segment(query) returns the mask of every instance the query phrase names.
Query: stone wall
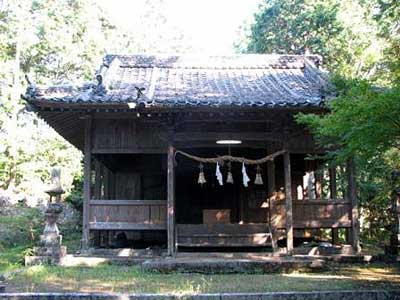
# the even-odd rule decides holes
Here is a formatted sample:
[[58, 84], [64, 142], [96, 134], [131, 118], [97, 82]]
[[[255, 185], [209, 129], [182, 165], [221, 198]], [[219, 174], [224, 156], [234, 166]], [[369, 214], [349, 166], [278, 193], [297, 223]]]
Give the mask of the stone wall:
[[338, 299], [345, 300], [395, 300], [400, 299], [400, 291], [396, 290], [389, 291], [377, 290], [359, 291], [337, 291], [315, 292], [285, 292], [263, 293], [226, 293], [208, 294], [176, 295], [154, 294], [105, 294], [83, 293], [0, 293], [0, 300], [187, 300], [274, 300], [306, 300], [310, 299], [317, 300], [334, 300]]

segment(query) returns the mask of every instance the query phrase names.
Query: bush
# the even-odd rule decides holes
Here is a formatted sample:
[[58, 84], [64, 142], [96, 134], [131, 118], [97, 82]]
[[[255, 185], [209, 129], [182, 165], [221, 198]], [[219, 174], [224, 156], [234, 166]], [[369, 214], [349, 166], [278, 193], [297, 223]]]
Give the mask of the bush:
[[7, 248], [24, 245], [28, 246], [37, 241], [43, 229], [44, 220], [43, 213], [37, 208], [33, 208], [21, 206], [15, 206], [12, 212], [5, 215], [0, 215], [0, 248]]
[[73, 180], [71, 192], [69, 194], [65, 199], [65, 201], [69, 203], [78, 211], [82, 213], [83, 209], [83, 179], [82, 174], [80, 174], [75, 176]]

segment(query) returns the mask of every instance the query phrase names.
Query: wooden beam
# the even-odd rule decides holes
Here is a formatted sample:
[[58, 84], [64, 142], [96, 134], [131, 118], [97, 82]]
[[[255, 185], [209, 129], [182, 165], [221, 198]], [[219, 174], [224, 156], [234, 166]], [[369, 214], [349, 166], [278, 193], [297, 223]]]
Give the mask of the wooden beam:
[[97, 200], [90, 200], [90, 205], [112, 206], [140, 206], [144, 205], [149, 206], [153, 206], [166, 205], [168, 201], [164, 200], [99, 200], [95, 199]]
[[82, 246], [85, 250], [89, 245], [89, 241], [90, 235], [89, 230], [90, 230], [89, 226], [90, 208], [89, 202], [91, 197], [91, 145], [92, 147], [91, 140], [91, 135], [92, 121], [91, 117], [87, 117], [85, 123], [85, 135], [84, 158], [84, 184], [83, 207], [83, 225], [82, 242]]
[[355, 251], [358, 252], [360, 251], [359, 236], [359, 224], [358, 203], [356, 185], [355, 173], [355, 169], [354, 158], [349, 158], [346, 163], [346, 167], [348, 180], [348, 191], [349, 201], [351, 202], [352, 210], [351, 218], [352, 222], [351, 239], [351, 243]]
[[168, 251], [168, 255], [174, 255], [176, 249], [175, 248], [175, 173], [174, 158], [175, 150], [171, 144], [168, 148], [167, 176], [167, 233]]
[[93, 154], [161, 154], [166, 153], [165, 148], [161, 148], [153, 147], [149, 148], [132, 147], [128, 148], [93, 148], [92, 151]]
[[292, 199], [291, 176], [290, 156], [289, 152], [285, 152], [283, 156], [284, 160], [284, 167], [285, 189], [285, 195], [286, 217], [286, 228], [287, 246], [287, 250], [290, 254], [293, 250], [293, 214]]
[[89, 223], [89, 228], [93, 230], [165, 230], [166, 228], [166, 224], [148, 224], [140, 223], [120, 222], [93, 222]]

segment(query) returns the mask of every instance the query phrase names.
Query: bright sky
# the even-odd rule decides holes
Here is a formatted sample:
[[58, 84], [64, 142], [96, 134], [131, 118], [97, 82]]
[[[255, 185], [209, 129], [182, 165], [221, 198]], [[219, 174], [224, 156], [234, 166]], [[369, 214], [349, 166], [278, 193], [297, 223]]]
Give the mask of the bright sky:
[[[238, 28], [244, 21], [252, 18], [262, 0], [165, 0], [166, 9], [165, 14], [168, 18], [172, 20], [176, 26], [183, 29], [186, 33], [195, 43], [198, 48], [197, 51], [203, 51], [210, 54], [229, 54], [234, 52], [233, 43], [238, 37]], [[129, 27], [135, 14], [134, 12], [142, 7], [146, 0], [100, 0], [101, 5], [108, 10], [112, 19], [121, 25]], [[130, 28], [132, 31], [136, 28]]]

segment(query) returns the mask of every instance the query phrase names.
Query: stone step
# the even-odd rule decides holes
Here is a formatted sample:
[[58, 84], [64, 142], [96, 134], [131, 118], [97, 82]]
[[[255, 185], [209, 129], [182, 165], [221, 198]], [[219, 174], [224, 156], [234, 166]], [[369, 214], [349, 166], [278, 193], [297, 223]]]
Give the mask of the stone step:
[[211, 258], [192, 259], [176, 258], [153, 260], [147, 260], [142, 263], [142, 270], [147, 271], [165, 273], [180, 272], [212, 274], [219, 273], [286, 273], [299, 270], [311, 272], [318, 271], [325, 268], [326, 262], [321, 259], [299, 259], [288, 257], [268, 257], [270, 258], [258, 259], [233, 259]]

